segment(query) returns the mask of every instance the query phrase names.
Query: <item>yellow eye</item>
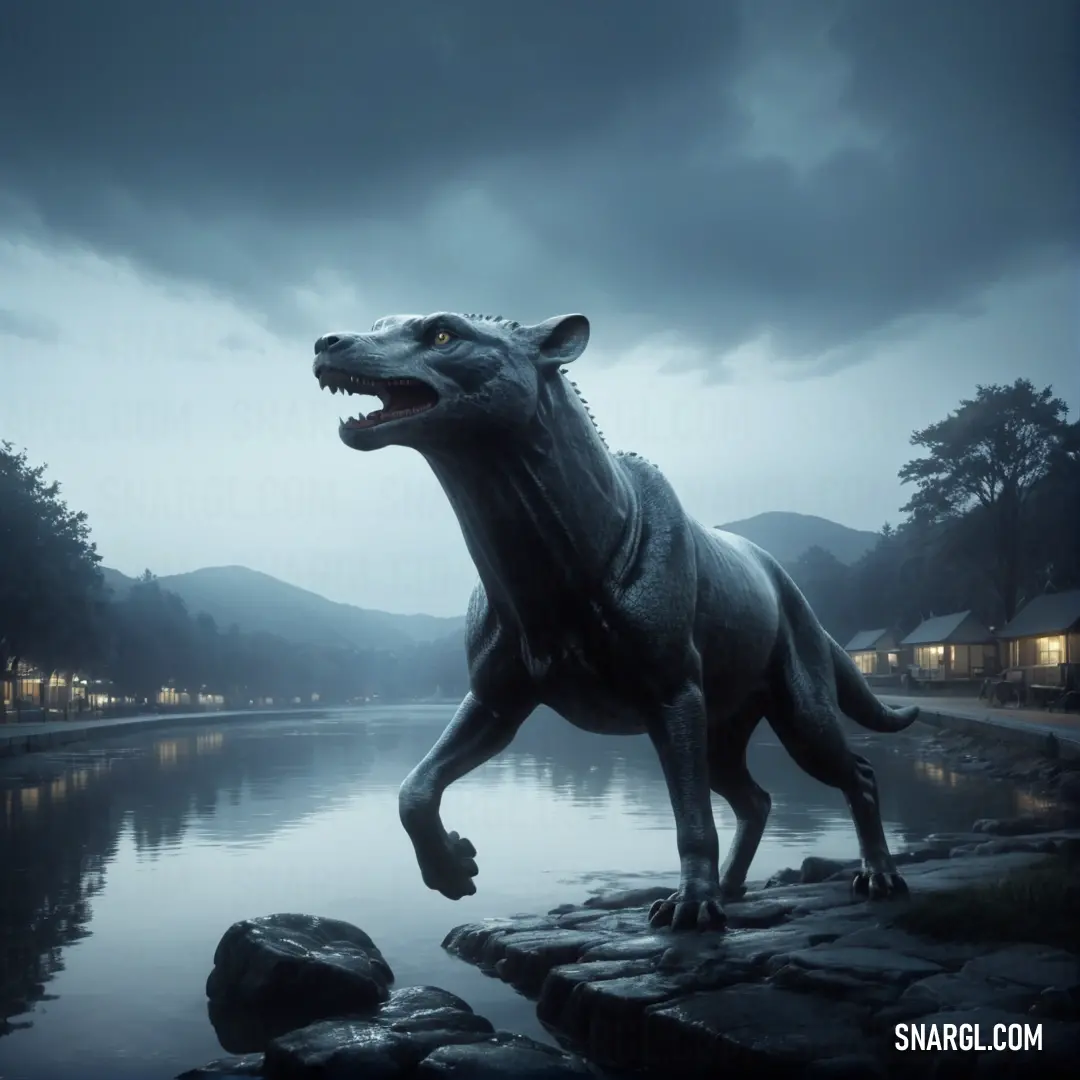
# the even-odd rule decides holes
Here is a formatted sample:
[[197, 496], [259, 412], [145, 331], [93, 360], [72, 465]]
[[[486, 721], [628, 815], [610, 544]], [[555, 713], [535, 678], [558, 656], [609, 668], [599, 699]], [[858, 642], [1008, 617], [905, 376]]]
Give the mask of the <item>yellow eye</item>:
[[453, 335], [446, 330], [439, 330], [434, 336], [432, 340], [435, 346], [445, 346], [451, 342]]

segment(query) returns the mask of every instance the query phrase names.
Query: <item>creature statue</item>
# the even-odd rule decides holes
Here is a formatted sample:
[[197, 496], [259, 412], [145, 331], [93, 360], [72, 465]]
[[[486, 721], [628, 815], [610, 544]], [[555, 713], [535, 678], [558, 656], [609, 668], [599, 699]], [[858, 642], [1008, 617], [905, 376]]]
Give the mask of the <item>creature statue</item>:
[[[745, 760], [748, 741], [763, 716], [803, 771], [844, 793], [858, 837], [863, 865], [852, 886], [873, 899], [907, 891], [884, 839], [874, 770], [846, 744], [838, 710], [872, 732], [899, 732], [915, 720], [918, 709], [890, 710], [874, 696], [849, 657], [823, 629], [794, 582], [771, 556], [743, 538], [705, 527], [688, 516], [661, 471], [635, 454], [611, 453], [564, 367], [581, 355], [591, 335], [588, 319], [574, 314], [527, 326], [497, 317], [445, 313], [380, 318], [368, 333], [327, 334], [315, 343], [314, 373], [322, 389], [379, 397], [382, 409], [340, 422], [339, 439], [352, 450], [370, 451], [391, 445], [410, 446], [425, 456], [452, 505], [480, 579], [468, 605], [466, 644], [471, 689], [442, 735], [400, 787], [399, 810], [426, 885], [453, 900], [476, 892], [474, 845], [442, 825], [439, 802], [448, 786], [505, 749], [534, 708], [543, 703], [583, 730], [612, 735], [648, 734], [658, 755], [673, 809], [680, 868], [678, 891], [649, 910], [651, 926], [705, 930], [724, 927], [723, 901], [740, 897], [771, 808], [770, 796], [752, 779]], [[731, 848], [721, 869], [710, 791], [729, 802], [737, 823]]]

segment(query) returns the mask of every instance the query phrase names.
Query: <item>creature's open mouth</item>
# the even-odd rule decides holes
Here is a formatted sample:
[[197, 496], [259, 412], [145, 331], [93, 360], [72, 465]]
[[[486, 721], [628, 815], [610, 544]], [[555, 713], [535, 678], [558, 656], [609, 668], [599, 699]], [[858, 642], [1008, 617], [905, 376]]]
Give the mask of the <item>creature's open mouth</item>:
[[350, 428], [366, 428], [391, 421], [413, 416], [433, 408], [438, 402], [438, 395], [433, 389], [421, 381], [409, 378], [391, 379], [374, 379], [327, 368], [317, 373], [321, 388], [330, 389], [332, 393], [342, 392], [351, 395], [365, 395], [378, 397], [383, 407], [366, 415], [361, 414], [343, 421], [343, 426]]

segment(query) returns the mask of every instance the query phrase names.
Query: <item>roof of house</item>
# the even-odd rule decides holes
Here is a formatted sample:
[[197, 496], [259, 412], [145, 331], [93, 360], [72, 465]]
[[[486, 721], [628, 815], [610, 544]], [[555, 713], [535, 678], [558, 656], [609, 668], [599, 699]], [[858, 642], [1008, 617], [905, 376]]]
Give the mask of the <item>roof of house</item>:
[[887, 634], [887, 628], [870, 630], [861, 630], [851, 639], [845, 647], [845, 651], [852, 652], [874, 650], [879, 640]]
[[899, 643], [904, 646], [942, 644], [979, 644], [993, 641], [993, 634], [971, 614], [970, 610], [926, 619]]
[[1000, 632], [998, 636], [1007, 639], [1067, 632], [1080, 623], [1080, 589], [1057, 593], [1046, 593], [1032, 598]]

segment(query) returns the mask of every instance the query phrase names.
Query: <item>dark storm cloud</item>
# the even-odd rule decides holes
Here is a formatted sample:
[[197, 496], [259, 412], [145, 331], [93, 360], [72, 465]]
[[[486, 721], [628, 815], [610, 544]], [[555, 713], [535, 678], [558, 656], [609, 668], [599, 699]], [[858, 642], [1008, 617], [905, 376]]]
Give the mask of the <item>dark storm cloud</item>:
[[[680, 328], [715, 353], [768, 329], [789, 353], [810, 355], [863, 341], [912, 316], [960, 308], [989, 283], [1074, 250], [1080, 237], [1078, 145], [1075, 128], [1078, 6], [1071, 0], [749, 0], [745, 3], [607, 0], [420, 2], [372, 5], [346, 0], [97, 0], [7, 0], [0, 28], [0, 187], [25, 213], [6, 217], [11, 231], [31, 217], [49, 233], [135, 258], [155, 270], [205, 280], [273, 313], [285, 312], [280, 287], [329, 266], [351, 276], [373, 297], [406, 309], [440, 306], [493, 307], [526, 319], [573, 307], [596, 311], [637, 330]], [[802, 168], [782, 152], [746, 149], [762, 117], [748, 108], [747, 87], [766, 61], [795, 81], [760, 85], [757, 102], [781, 115], [822, 78], [835, 56], [841, 112], [862, 132]], [[825, 117], [790, 136], [804, 155], [833, 137]]]

